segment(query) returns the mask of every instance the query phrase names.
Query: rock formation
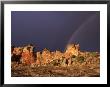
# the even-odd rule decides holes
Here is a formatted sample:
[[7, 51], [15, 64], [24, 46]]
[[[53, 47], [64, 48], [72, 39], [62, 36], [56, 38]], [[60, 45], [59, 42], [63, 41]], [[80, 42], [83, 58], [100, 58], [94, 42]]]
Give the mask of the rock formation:
[[22, 63], [26, 64], [30, 64], [34, 63], [34, 59], [33, 50], [34, 47], [33, 46], [29, 44], [30, 45], [28, 45], [23, 48], [22, 57], [21, 56], [22, 60]]
[[75, 45], [76, 44], [69, 44], [67, 47], [65, 54], [65, 55], [72, 56], [73, 55], [78, 56], [79, 52], [79, 44]]
[[11, 61], [14, 61], [20, 63], [22, 53], [23, 47], [15, 47], [13, 46], [11, 50]]
[[[29, 45], [22, 47], [13, 47], [11, 51], [12, 51], [12, 58], [17, 59], [19, 59], [15, 61], [21, 60], [21, 63], [29, 65], [34, 64], [35, 64], [39, 66], [44, 66], [49, 64], [56, 65], [65, 66], [69, 66], [73, 64], [73, 61], [77, 61], [81, 62], [84, 61], [87, 56], [91, 54], [88, 54], [88, 52], [82, 52], [81, 53], [79, 44], [75, 45], [76, 44], [69, 44], [66, 49], [65, 52], [61, 53], [63, 52], [57, 50], [53, 52], [52, 52], [45, 48], [44, 50], [40, 52], [40, 51], [35, 53], [33, 50], [34, 50], [34, 46], [30, 44]], [[95, 54], [97, 55], [98, 53], [94, 53], [90, 55], [95, 55]], [[36, 55], [37, 56], [34, 56], [34, 52]]]

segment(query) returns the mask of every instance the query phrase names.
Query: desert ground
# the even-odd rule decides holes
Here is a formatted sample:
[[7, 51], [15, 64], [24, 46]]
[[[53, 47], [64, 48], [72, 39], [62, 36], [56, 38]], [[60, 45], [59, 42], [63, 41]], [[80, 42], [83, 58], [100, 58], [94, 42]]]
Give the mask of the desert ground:
[[11, 73], [12, 71], [11, 76], [14, 77], [99, 77], [100, 75], [100, 65], [98, 63], [94, 64], [90, 64], [82, 63], [83, 64], [78, 63], [70, 66], [50, 66], [52, 65], [43, 66], [31, 65], [31, 66], [29, 65], [19, 64], [15, 62], [12, 62], [11, 69]]

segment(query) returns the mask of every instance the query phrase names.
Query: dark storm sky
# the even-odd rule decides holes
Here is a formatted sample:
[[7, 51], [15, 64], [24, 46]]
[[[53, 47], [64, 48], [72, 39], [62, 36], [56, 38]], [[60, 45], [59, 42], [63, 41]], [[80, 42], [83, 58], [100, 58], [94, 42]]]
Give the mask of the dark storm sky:
[[50, 51], [59, 50], [63, 51], [67, 45], [67, 44], [72, 43], [79, 43], [80, 45], [80, 49], [86, 51], [99, 51], [100, 49], [100, 13], [95, 11], [56, 11], [17, 11], [12, 11], [11, 14], [11, 36], [12, 45], [18, 46], [22, 46], [31, 43], [37, 46], [37, 50], [41, 50], [45, 48], [52, 50]]

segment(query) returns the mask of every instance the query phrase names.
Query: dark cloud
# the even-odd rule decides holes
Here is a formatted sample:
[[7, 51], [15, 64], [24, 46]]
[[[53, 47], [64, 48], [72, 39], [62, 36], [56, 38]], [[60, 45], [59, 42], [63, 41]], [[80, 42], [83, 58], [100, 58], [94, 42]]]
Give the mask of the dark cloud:
[[[100, 49], [100, 14], [99, 12], [91, 11], [12, 11], [11, 14], [11, 21], [12, 37], [11, 35], [12, 40], [11, 40], [13, 45], [17, 46], [21, 46], [27, 44], [32, 43], [37, 46], [38, 46], [37, 50], [42, 50], [43, 48], [47, 48], [53, 51], [56, 50], [61, 50], [63, 51], [68, 43], [78, 43], [81, 45], [81, 49], [84, 50], [95, 51], [99, 51]], [[77, 31], [77, 34], [74, 33]]]

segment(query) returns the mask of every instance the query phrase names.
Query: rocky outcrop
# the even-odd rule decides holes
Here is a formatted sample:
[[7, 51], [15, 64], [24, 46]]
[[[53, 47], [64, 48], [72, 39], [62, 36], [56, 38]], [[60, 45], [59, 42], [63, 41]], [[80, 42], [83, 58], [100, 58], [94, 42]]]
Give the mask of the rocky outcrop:
[[[43, 51], [36, 52], [32, 51], [34, 50], [34, 46], [30, 44], [29, 45], [22, 47], [13, 47], [12, 50], [12, 58], [19, 59], [15, 61], [18, 61], [16, 62], [21, 61], [21, 63], [25, 64], [30, 65], [34, 64], [40, 66], [45, 66], [47, 65], [60, 66], [58, 65], [63, 66], [70, 66], [75, 63], [75, 61], [80, 63], [85, 61], [87, 57], [91, 57], [94, 56], [92, 57], [98, 56], [98, 57], [101, 55], [97, 55], [100, 53], [93, 52], [93, 54], [91, 51], [91, 55], [89, 52], [82, 52], [81, 53], [79, 44], [75, 45], [76, 44], [69, 44], [66, 49], [65, 52], [61, 53], [63, 52], [57, 50], [53, 52], [52, 52], [45, 48]], [[35, 54], [37, 56], [34, 56], [34, 52]]]
[[20, 63], [22, 53], [23, 49], [23, 47], [15, 47], [13, 46], [11, 50], [11, 61], [17, 62]]
[[73, 55], [78, 56], [79, 52], [79, 44], [75, 45], [76, 44], [69, 44], [67, 47], [65, 54], [65, 58], [67, 54], [67, 58], [69, 55], [69, 57]]
[[33, 50], [34, 47], [32, 45], [28, 45], [23, 48], [22, 57], [21, 56], [22, 60], [22, 63], [26, 64], [30, 64], [34, 63], [34, 59]]

